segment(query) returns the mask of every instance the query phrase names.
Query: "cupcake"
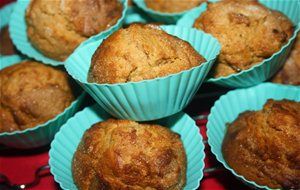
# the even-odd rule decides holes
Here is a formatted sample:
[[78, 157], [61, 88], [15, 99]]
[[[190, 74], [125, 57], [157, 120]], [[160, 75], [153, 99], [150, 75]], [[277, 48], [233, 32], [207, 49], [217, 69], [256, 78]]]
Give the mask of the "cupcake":
[[117, 0], [105, 1], [106, 0], [72, 1], [54, 0], [50, 3], [47, 1], [32, 0], [29, 5], [26, 11], [27, 34], [30, 42], [34, 47], [47, 57], [60, 61], [64, 61], [74, 50], [80, 43], [92, 36], [106, 30], [117, 23], [117, 22], [122, 16], [123, 5]]
[[145, 3], [147, 7], [155, 11], [161, 12], [164, 13], [177, 13], [186, 11], [191, 9], [197, 7], [204, 2], [208, 1], [206, 0], [187, 0], [183, 1], [173, 0], [165, 1], [167, 0], [145, 0]]
[[300, 169], [299, 165], [300, 161], [300, 102], [289, 100], [270, 100], [265, 103], [262, 110], [256, 111], [246, 111], [239, 115], [237, 119], [228, 125], [227, 131], [223, 141], [222, 150], [223, 155], [226, 162], [236, 173], [242, 175], [247, 179], [255, 182], [260, 185], [266, 186], [273, 189], [300, 189]]
[[14, 45], [13, 44], [11, 39], [9, 35], [8, 26], [5, 26], [5, 27], [1, 29], [0, 34], [0, 55], [13, 55], [18, 53]]
[[75, 98], [70, 81], [67, 74], [61, 70], [33, 61], [24, 61], [22, 62], [5, 68], [0, 71], [0, 88], [1, 92], [0, 103], [0, 132], [11, 132], [28, 129], [42, 124], [55, 117], [69, 107]]
[[[134, 121], [114, 119], [98, 105], [94, 104], [93, 106], [87, 107], [77, 113], [65, 123], [55, 137], [51, 144], [51, 148], [49, 152], [49, 159], [50, 171], [62, 189], [84, 189], [89, 187], [99, 189], [155, 189], [183, 189], [197, 190], [203, 177], [204, 161], [204, 147], [203, 140], [195, 121], [186, 114], [182, 112], [173, 115], [164, 119], [140, 123]], [[101, 182], [103, 186], [99, 188]], [[140, 186], [144, 184], [144, 188]]]
[[293, 33], [294, 24], [290, 21], [288, 17], [281, 13], [281, 12], [269, 9], [255, 0], [244, 1], [230, 0], [226, 0], [213, 3], [208, 3], [207, 10], [200, 15], [195, 21], [193, 27], [211, 34], [221, 42], [222, 49], [218, 59], [212, 72], [212, 76], [215, 78], [231, 75], [248, 69], [268, 58], [280, 50], [282, 46], [288, 42]]
[[106, 39], [96, 40], [89, 40], [76, 50], [68, 59], [65, 63], [65, 67], [67, 71], [74, 79], [78, 81], [81, 85], [105, 111], [118, 118], [127, 119], [138, 121], [146, 121], [153, 120], [169, 116], [182, 110], [190, 101], [204, 80], [212, 66], [220, 49], [220, 44], [213, 37], [195, 29], [176, 27], [178, 26], [164, 26], [133, 24], [127, 28], [118, 30]]
[[82, 190], [93, 189], [129, 189], [133, 190], [148, 189], [183, 189], [186, 182], [186, 157], [184, 148], [179, 135], [173, 132], [169, 129], [156, 124], [143, 124], [127, 120], [122, 120], [111, 119], [95, 124], [85, 132], [78, 146], [73, 158], [72, 165], [72, 170], [74, 181], [78, 188]]
[[162, 30], [159, 26], [149, 24], [145, 25], [139, 24], [131, 24], [128, 28], [120, 29], [107, 38], [98, 48], [94, 54], [91, 62], [91, 66], [89, 72], [88, 81], [92, 83], [108, 84], [132, 82], [153, 79], [184, 71], [200, 65], [206, 61], [189, 43], [177, 37], [170, 35]]
[[271, 80], [271, 81], [275, 83], [279, 83], [283, 84], [300, 86], [300, 33], [298, 33], [296, 41], [294, 46], [289, 57], [285, 63], [283, 67]]

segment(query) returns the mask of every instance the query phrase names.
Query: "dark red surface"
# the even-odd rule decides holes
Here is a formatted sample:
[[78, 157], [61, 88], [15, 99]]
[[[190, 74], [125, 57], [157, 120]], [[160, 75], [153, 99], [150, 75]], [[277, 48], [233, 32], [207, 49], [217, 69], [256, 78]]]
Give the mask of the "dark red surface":
[[[27, 183], [33, 180], [35, 171], [40, 167], [48, 164], [49, 154], [48, 156], [49, 147], [45, 147], [34, 150], [19, 150], [11, 149], [4, 147], [0, 147], [0, 174], [4, 174], [10, 179], [11, 183], [19, 184], [23, 183]], [[205, 173], [203, 178], [201, 182], [199, 190], [245, 190], [249, 188], [245, 186], [239, 181], [229, 172], [225, 170], [215, 172], [211, 173]], [[54, 180], [53, 176], [48, 171], [44, 171], [41, 180], [38, 185], [27, 189], [36, 190], [59, 190], [60, 188], [58, 184]], [[205, 153], [206, 153], [205, 163], [206, 167], [205, 168], [215, 167], [220, 165], [210, 151], [208, 145], [206, 145]], [[205, 140], [207, 139], [206, 134], [206, 129], [205, 127], [207, 120], [205, 119], [195, 121], [200, 128], [201, 133]], [[209, 102], [210, 106], [202, 107], [200, 108], [207, 111], [199, 113], [200, 109], [196, 109], [198, 114], [207, 114], [210, 107], [213, 104]], [[0, 0], [0, 7], [12, 1], [13, 0]], [[3, 190], [8, 189], [0, 183], [0, 189]], [[193, 103], [190, 109], [197, 107], [197, 103]], [[191, 112], [195, 113], [195, 109]]]

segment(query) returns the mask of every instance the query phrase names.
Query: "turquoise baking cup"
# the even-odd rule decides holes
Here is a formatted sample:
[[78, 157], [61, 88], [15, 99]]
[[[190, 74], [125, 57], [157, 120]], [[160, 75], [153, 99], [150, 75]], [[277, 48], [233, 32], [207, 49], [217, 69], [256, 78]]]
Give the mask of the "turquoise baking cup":
[[[295, 25], [295, 30], [293, 36], [289, 39], [288, 43], [283, 46], [280, 51], [273, 54], [270, 58], [266, 59], [260, 63], [247, 70], [245, 70], [239, 73], [223, 77], [213, 78], [208, 79], [208, 82], [214, 83], [223, 86], [231, 88], [247, 87], [255, 85], [267, 80], [273, 76], [283, 65], [288, 55], [291, 50], [293, 42], [297, 35], [297, 33], [300, 29], [300, 13], [300, 6], [298, 1], [294, 0], [288, 0], [284, 1], [276, 0], [260, 0], [261, 3], [268, 7], [272, 9], [281, 11], [291, 19]], [[185, 15], [178, 21], [177, 25], [181, 26], [192, 27], [195, 20], [206, 8], [206, 3], [202, 8], [195, 9], [189, 12]]]
[[128, 7], [124, 21], [124, 24], [127, 25], [134, 23], [151, 23], [156, 22], [148, 16], [144, 14], [141, 10], [135, 7]]
[[266, 189], [270, 190], [270, 188], [256, 184], [254, 181], [250, 181], [246, 179], [242, 176], [238, 174], [226, 164], [222, 154], [222, 145], [225, 133], [226, 133], [226, 123], [230, 123], [234, 121], [238, 116], [241, 113], [248, 110], [261, 110], [263, 106], [268, 99], [273, 99], [278, 100], [287, 99], [296, 101], [300, 102], [300, 87], [282, 85], [278, 84], [268, 83], [263, 83], [253, 87], [242, 89], [233, 90], [222, 96], [215, 103], [208, 118], [207, 129], [208, 142], [211, 148], [211, 150], [216, 157], [219, 162], [220, 162], [238, 178], [250, 186], [262, 189]]
[[14, 7], [15, 3], [11, 3], [7, 5], [0, 9], [0, 18], [1, 20], [0, 25], [0, 29], [1, 29], [7, 25], [8, 25], [10, 18], [12, 12]]
[[162, 26], [163, 30], [169, 33], [189, 42], [198, 52], [205, 57], [208, 61], [194, 68], [164, 77], [155, 79], [136, 82], [132, 82], [116, 84], [104, 84], [88, 83], [87, 81], [91, 58], [97, 48], [102, 42], [102, 40], [97, 41], [93, 41], [80, 47], [69, 57], [65, 63], [66, 69], [71, 76], [80, 83], [83, 88], [94, 98], [99, 105], [112, 115], [118, 118], [129, 119], [140, 121], [144, 121], [157, 119], [169, 116], [180, 111], [189, 103], [207, 75], [220, 51], [220, 45], [216, 39], [209, 35], [195, 29], [184, 28], [170, 25], [171, 26]]
[[[195, 8], [185, 11], [177, 13], [165, 13], [157, 11], [156, 11], [147, 7], [144, 1], [145, 0], [133, 0], [134, 2], [138, 7], [138, 8], [142, 9], [145, 13], [158, 22], [160, 22], [164, 24], [176, 24], [177, 21], [184, 15], [190, 11], [195, 9]], [[201, 3], [200, 7], [202, 5]]]
[[[11, 16], [11, 19], [9, 23], [9, 29], [11, 36], [13, 42], [19, 51], [27, 56], [44, 63], [49, 64], [55, 66], [64, 64], [64, 62], [55, 60], [47, 57], [43, 55], [43, 54], [33, 47], [29, 40], [27, 36], [27, 28], [25, 18], [25, 13], [28, 6], [30, 2], [30, 0], [18, 0], [15, 6], [15, 8]], [[123, 21], [125, 17], [127, 8], [127, 0], [119, 0], [122, 2], [123, 6], [122, 16], [115, 25], [111, 26], [109, 29], [89, 38], [90, 39], [99, 39], [107, 37], [109, 35], [122, 26]]]
[[[83, 110], [84, 111], [79, 112], [67, 122], [55, 136], [54, 140], [51, 144], [51, 148], [49, 153], [50, 157], [49, 163], [51, 170], [50, 170], [54, 177], [55, 181], [59, 183], [62, 189], [77, 189], [77, 188], [73, 181], [71, 167], [73, 155], [84, 133], [93, 124], [108, 119], [110, 116], [101, 108], [96, 104]], [[184, 190], [194, 190], [198, 187], [203, 176], [204, 160], [204, 145], [199, 130], [194, 121], [187, 114], [180, 112], [170, 117], [154, 122], [167, 127], [181, 136], [187, 156], [187, 182]]]
[[[12, 132], [8, 132], [0, 133], [0, 143], [10, 147], [24, 149], [35, 148], [43, 146], [49, 144], [53, 139], [55, 134], [66, 121], [76, 113], [79, 109], [86, 95], [86, 92], [77, 91], [81, 94], [72, 102], [72, 104], [54, 118], [50, 120], [45, 123], [32, 128], [29, 128], [24, 130]], [[23, 60], [23, 57], [14, 56], [9, 59], [6, 59], [5, 62], [1, 59], [1, 70], [7, 67], [18, 63]]]

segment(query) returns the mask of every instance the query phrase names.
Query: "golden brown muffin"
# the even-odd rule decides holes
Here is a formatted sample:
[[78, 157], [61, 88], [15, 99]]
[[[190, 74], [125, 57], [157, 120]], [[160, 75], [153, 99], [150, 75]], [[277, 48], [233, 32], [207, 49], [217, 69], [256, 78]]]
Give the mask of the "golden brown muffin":
[[116, 23], [122, 14], [122, 6], [118, 0], [78, 0], [74, 1], [68, 0], [53, 0], [49, 1], [39, 0], [32, 0], [26, 12], [27, 33], [30, 41], [35, 48], [48, 57], [61, 61], [65, 60], [81, 42], [85, 40], [89, 37], [107, 29]]
[[12, 55], [17, 54], [17, 51], [15, 47], [12, 42], [11, 37], [10, 39], [9, 33], [8, 26], [7, 26], [2, 29], [1, 28], [0, 35], [0, 55]]
[[133, 121], [110, 119], [103, 122], [94, 124], [91, 128], [86, 131], [73, 157], [72, 168], [73, 176], [75, 183], [80, 190], [107, 189], [115, 190], [118, 189], [143, 190], [147, 189], [150, 190], [176, 190], [183, 189], [186, 179], [186, 157], [183, 145], [178, 134], [173, 133], [167, 128], [153, 124], [141, 124]]
[[93, 56], [88, 78], [88, 82], [105, 83], [123, 83], [133, 81], [138, 81], [162, 77], [198, 66], [206, 60], [203, 57], [197, 53], [189, 43], [166, 33], [158, 26], [149, 24], [145, 25], [139, 24], [131, 24], [128, 28], [120, 29], [107, 38], [98, 48]]
[[215, 78], [232, 74], [251, 68], [254, 65], [259, 63], [265, 59], [271, 57], [275, 52], [279, 51], [282, 46], [287, 43], [293, 32], [293, 23], [283, 14], [277, 11], [271, 10], [261, 4], [255, 0], [240, 1], [238, 0], [226, 0], [209, 4], [206, 11], [201, 14], [196, 20], [194, 24], [195, 28], [200, 29], [211, 34], [221, 42], [222, 49], [212, 74]]
[[282, 100], [278, 101], [272, 100], [268, 100], [262, 110], [254, 112], [255, 111], [248, 111], [241, 114], [239, 116], [233, 123], [229, 125], [223, 143], [222, 150], [224, 158], [228, 165], [237, 173], [245, 177], [246, 179], [254, 181], [258, 184], [267, 186], [276, 189], [300, 189], [300, 102], [297, 102], [289, 100]]
[[162, 12], [165, 13], [177, 13], [189, 10], [198, 6], [202, 3], [208, 1], [206, 0], [144, 0], [147, 7], [156, 11]]
[[300, 86], [300, 33], [298, 33], [296, 41], [294, 46], [289, 57], [281, 70], [273, 77], [271, 81], [275, 83], [279, 83], [293, 85]]
[[60, 113], [64, 111], [64, 109], [68, 107], [74, 99], [74, 97], [70, 82], [67, 74], [61, 70], [33, 61], [25, 61], [6, 68], [0, 71], [0, 88], [1, 92], [0, 101], [0, 132], [9, 132], [34, 127], [47, 121], [53, 118]]

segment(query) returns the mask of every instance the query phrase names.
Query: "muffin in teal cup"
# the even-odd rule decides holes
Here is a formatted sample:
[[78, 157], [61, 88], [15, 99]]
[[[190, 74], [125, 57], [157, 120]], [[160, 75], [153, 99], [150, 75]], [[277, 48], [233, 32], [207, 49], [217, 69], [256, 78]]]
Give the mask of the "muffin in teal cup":
[[169, 1], [161, 0], [133, 0], [137, 7], [144, 11], [144, 12], [152, 18], [157, 22], [163, 24], [176, 24], [177, 21], [184, 15], [188, 12], [195, 9], [200, 6], [206, 2], [206, 0], [195, 0], [183, 1], [173, 0]]
[[121, 27], [127, 10], [127, 0], [115, 0], [105, 3], [101, 0], [95, 1], [81, 1], [83, 2], [57, 0], [48, 2], [49, 1], [40, 1], [32, 2], [28, 0], [18, 1], [12, 14], [12, 18], [9, 24], [10, 26], [9, 30], [13, 41], [19, 51], [28, 56], [44, 63], [56, 66], [59, 65], [63, 65], [64, 60], [73, 52], [75, 48], [88, 39], [99, 38], [103, 38], [109, 35], [114, 31]]
[[[249, 88], [233, 90], [222, 96], [215, 103], [208, 118], [207, 130], [208, 142], [218, 161], [222, 163], [226, 169], [230, 170], [236, 177], [244, 182], [251, 187], [259, 189], [299, 189], [299, 179], [300, 173], [297, 164], [298, 157], [296, 156], [299, 149], [299, 123], [300, 91], [298, 87], [268, 83], [264, 83]], [[234, 161], [237, 164], [232, 163], [232, 155], [234, 155]], [[289, 158], [292, 154], [296, 155]], [[241, 162], [245, 164], [238, 164]]]
[[293, 0], [285, 1], [279, 1], [275, 0], [265, 1], [224, 1], [208, 3], [206, 11], [200, 10], [194, 10], [186, 14], [177, 24], [183, 26], [195, 27], [200, 30], [210, 33], [220, 41], [222, 49], [215, 66], [212, 70], [208, 82], [210, 82], [227, 87], [234, 88], [253, 86], [269, 79], [281, 68], [287, 57], [291, 49], [293, 43], [299, 30], [299, 16], [300, 8], [298, 2]]
[[[118, 118], [144, 121], [157, 119], [169, 116], [180, 111], [189, 103], [208, 73], [220, 49], [218, 41], [211, 36], [199, 31], [192, 29], [173, 26], [162, 26], [162, 31], [158, 26], [152, 25], [140, 25], [134, 24], [125, 29], [119, 30], [104, 41], [100, 40], [87, 43], [77, 49], [73, 55], [66, 61], [65, 66], [68, 72], [96, 101], [103, 108], [112, 115]], [[130, 43], [134, 38], [137, 43]]]
[[24, 60], [15, 57], [15, 59], [7, 59], [6, 62], [1, 62], [0, 79], [1, 86], [0, 111], [0, 143], [9, 147], [25, 149], [31, 148], [35, 148], [50, 144], [53, 139], [55, 134], [60, 128], [80, 107], [85, 95], [79, 87], [72, 83], [65, 72], [60, 69], [51, 67], [34, 61]]
[[[79, 165], [72, 166], [73, 158], [80, 141], [87, 136], [87, 131], [95, 130], [95, 133], [99, 129], [94, 124], [99, 122], [108, 123], [111, 116], [106, 113], [100, 106], [95, 104], [95, 105], [86, 108], [82, 111], [78, 113], [66, 123], [56, 135], [54, 140], [51, 144], [51, 148], [49, 153], [50, 157], [49, 164], [50, 164], [51, 172], [54, 176], [54, 178], [60, 185], [64, 189], [78, 189], [74, 181], [74, 174], [71, 167], [76, 167]], [[186, 156], [186, 182], [184, 187], [180, 189], [197, 189], [203, 176], [204, 160], [204, 147], [199, 130], [195, 123], [187, 114], [181, 112], [169, 117], [161, 120], [153, 121], [147, 124], [145, 122], [137, 124], [136, 135], [137, 144], [141, 143], [141, 138], [144, 138], [147, 132], [143, 129], [145, 125], [160, 125], [159, 127], [163, 130], [170, 130], [180, 136]], [[120, 130], [116, 130], [116, 125], [112, 124], [110, 132], [100, 135], [108, 136], [112, 135], [112, 139], [118, 136], [118, 131], [126, 130], [127, 126], [126, 125], [118, 126]], [[134, 172], [146, 171], [142, 162], [131, 162], [131, 166], [136, 164], [140, 167], [131, 167], [136, 169], [132, 170], [126, 174], [129, 177], [134, 176]], [[124, 181], [121, 182], [118, 180], [118, 184], [128, 188], [133, 186], [137, 187], [140, 185], [138, 181], [132, 181], [132, 183]], [[153, 152], [153, 153], [162, 148], [157, 140], [157, 142], [151, 142], [149, 146], [153, 146], [152, 143], [157, 143], [157, 147], [153, 147]], [[135, 175], [135, 178], [142, 178], [152, 175], [151, 173], [145, 174]], [[132, 121], [124, 120], [119, 120], [119, 123], [138, 123]], [[166, 180], [165, 176], [162, 172], [160, 180]], [[159, 136], [159, 134], [155, 135], [154, 130], [151, 139]], [[107, 163], [106, 167], [108, 167], [115, 162], [111, 159], [112, 163]], [[156, 184], [150, 183], [151, 179], [149, 179], [149, 187], [150, 187]], [[124, 171], [125, 168], [121, 167], [118, 171]], [[132, 155], [131, 149], [129, 149], [128, 155]], [[128, 144], [128, 148], [134, 146], [133, 144]], [[91, 143], [96, 143], [97, 145], [96, 138]], [[131, 139], [127, 135], [126, 141]], [[179, 163], [172, 163], [174, 167]], [[168, 162], [165, 162], [165, 167], [167, 167]], [[135, 130], [132, 131], [133, 137], [134, 136]], [[173, 175], [168, 179], [173, 179], [174, 175]], [[150, 159], [155, 159], [159, 157], [153, 157]], [[115, 142], [107, 145], [109, 146], [115, 143]], [[140, 152], [146, 151], [147, 147], [145, 150], [141, 150]], [[146, 153], [151, 155], [151, 151]], [[119, 145], [126, 147], [126, 143], [125, 145]], [[119, 179], [123, 179], [119, 175]], [[112, 185], [116, 185], [117, 181]], [[169, 155], [173, 155], [170, 152]], [[91, 178], [87, 178], [88, 181]], [[140, 183], [144, 183], [141, 180]], [[116, 180], [118, 177], [115, 176]]]

